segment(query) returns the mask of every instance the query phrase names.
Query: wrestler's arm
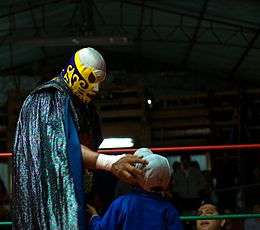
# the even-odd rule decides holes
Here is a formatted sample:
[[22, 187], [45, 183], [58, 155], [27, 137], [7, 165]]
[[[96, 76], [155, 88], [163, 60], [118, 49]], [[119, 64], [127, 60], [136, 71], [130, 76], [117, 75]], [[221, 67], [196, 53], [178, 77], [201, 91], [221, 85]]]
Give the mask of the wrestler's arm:
[[85, 168], [90, 169], [96, 169], [96, 162], [98, 157], [98, 153], [94, 151], [93, 151], [87, 147], [83, 145], [81, 145], [81, 149], [84, 165]]
[[99, 154], [96, 152], [83, 145], [81, 145], [81, 150], [83, 158], [85, 168], [90, 169], [97, 169], [109, 171], [119, 178], [120, 179], [126, 182], [131, 184], [135, 184], [136, 183], [136, 179], [135, 178], [139, 175], [143, 175], [143, 171], [134, 167], [134, 164], [137, 163], [147, 164], [147, 161], [146, 161], [141, 158], [137, 156], [128, 154], [116, 155], [111, 155]]

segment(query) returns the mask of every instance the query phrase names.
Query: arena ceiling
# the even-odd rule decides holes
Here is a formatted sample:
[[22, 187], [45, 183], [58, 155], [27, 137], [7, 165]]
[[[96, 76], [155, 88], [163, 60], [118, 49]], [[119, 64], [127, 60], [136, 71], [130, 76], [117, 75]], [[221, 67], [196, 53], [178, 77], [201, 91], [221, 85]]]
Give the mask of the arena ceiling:
[[119, 1], [95, 0], [3, 0], [0, 4], [0, 60], [1, 76], [37, 75], [43, 72], [53, 73], [69, 59], [72, 51], [80, 47], [92, 46], [102, 51], [108, 64], [110, 70], [125, 70], [135, 72], [160, 72], [164, 71], [173, 72], [189, 71], [203, 73], [207, 82], [217, 78], [227, 80], [260, 83], [260, 0], [254, 0], [166, 0], [123, 0]]

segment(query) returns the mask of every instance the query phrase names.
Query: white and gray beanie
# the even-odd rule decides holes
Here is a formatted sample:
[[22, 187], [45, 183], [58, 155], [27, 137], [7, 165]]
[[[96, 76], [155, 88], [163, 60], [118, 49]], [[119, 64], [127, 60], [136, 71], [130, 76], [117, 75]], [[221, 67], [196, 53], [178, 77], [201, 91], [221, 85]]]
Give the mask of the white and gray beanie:
[[171, 178], [172, 170], [168, 161], [167, 158], [157, 154], [154, 154], [150, 149], [146, 148], [138, 148], [134, 154], [138, 156], [142, 156], [144, 160], [145, 160], [149, 163], [145, 166], [141, 164], [136, 164], [135, 168], [136, 167], [140, 169], [144, 167], [145, 174], [144, 177], [140, 176], [138, 178], [137, 177], [139, 186], [140, 186], [145, 190], [151, 192], [155, 192], [164, 191], [168, 188]]

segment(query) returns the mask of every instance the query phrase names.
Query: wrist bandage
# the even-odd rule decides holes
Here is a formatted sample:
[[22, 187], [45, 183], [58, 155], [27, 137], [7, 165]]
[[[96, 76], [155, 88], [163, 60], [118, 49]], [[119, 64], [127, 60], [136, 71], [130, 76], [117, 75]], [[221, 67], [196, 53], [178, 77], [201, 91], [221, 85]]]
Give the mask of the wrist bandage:
[[99, 154], [96, 162], [96, 169], [98, 169], [110, 171], [113, 164], [126, 155], [126, 154], [117, 155], [113, 155]]

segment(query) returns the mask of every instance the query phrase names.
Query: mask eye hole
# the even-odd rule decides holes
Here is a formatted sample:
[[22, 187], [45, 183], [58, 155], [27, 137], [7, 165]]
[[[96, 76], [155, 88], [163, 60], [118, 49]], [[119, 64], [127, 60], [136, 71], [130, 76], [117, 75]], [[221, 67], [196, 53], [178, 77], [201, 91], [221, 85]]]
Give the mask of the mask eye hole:
[[96, 79], [95, 75], [91, 72], [88, 78], [89, 83], [93, 83], [97, 80]]

